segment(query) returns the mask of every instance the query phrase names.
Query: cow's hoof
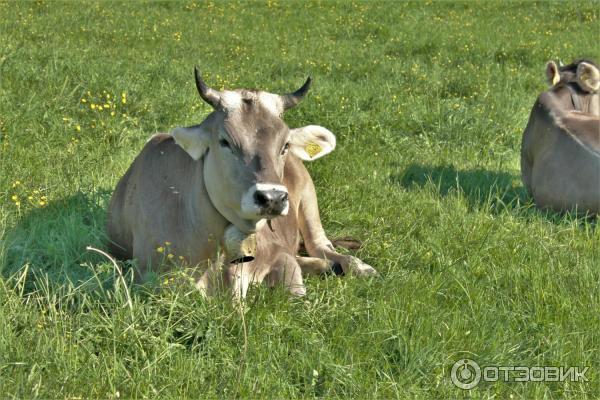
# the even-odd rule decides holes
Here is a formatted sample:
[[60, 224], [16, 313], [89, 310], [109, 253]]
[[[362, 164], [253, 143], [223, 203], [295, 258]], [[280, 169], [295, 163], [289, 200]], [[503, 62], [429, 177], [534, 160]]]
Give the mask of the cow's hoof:
[[344, 271], [340, 263], [336, 262], [332, 262], [332, 264], [330, 272], [331, 273], [337, 276], [341, 276], [344, 275]]
[[379, 274], [373, 267], [365, 263], [361, 260], [355, 257], [351, 256], [351, 260], [349, 264], [352, 275], [361, 277], [378, 276]]
[[302, 286], [303, 287], [298, 287], [290, 288], [290, 294], [295, 297], [302, 297], [306, 295], [306, 288]]

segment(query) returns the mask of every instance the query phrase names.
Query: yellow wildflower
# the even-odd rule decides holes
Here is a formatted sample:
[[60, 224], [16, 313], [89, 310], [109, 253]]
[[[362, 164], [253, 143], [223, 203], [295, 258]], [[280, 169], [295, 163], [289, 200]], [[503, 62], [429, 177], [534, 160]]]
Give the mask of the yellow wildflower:
[[88, 101], [84, 98], [82, 98], [81, 101], [82, 103], [86, 103]]
[[165, 244], [166, 246], [170, 246], [172, 243], [168, 241], [166, 241]]
[[173, 259], [174, 257], [175, 256], [171, 253], [170, 252], [167, 256], [168, 259]]
[[81, 126], [80, 125], [76, 125], [75, 130], [76, 128], [76, 131], [80, 132], [81, 130]]
[[16, 202], [18, 201], [18, 197], [17, 195], [13, 195], [11, 198], [12, 200]]
[[155, 250], [159, 253], [163, 253], [164, 251], [164, 247], [161, 246], [159, 247]]

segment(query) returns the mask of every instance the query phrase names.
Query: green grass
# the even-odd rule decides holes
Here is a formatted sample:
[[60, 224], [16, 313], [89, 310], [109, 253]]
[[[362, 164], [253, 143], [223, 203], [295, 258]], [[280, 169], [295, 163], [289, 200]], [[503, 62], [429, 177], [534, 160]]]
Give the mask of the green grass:
[[[550, 59], [600, 58], [598, 2], [492, 2], [478, 3], [316, 2], [218, 3], [170, 2], [130, 3], [14, 2], [0, 2], [0, 366], [0, 398], [181, 398], [307, 398], [314, 397], [363, 398], [448, 397], [517, 398], [596, 398], [600, 392], [600, 237], [596, 220], [539, 212], [525, 193], [519, 177], [519, 139], [536, 96], [545, 88], [544, 65]], [[104, 221], [107, 204], [116, 183], [151, 133], [200, 122], [211, 110], [197, 97], [191, 68], [199, 64], [208, 83], [217, 87], [254, 87], [283, 93], [298, 88], [309, 73], [316, 81], [307, 99], [284, 117], [290, 126], [321, 124], [336, 133], [339, 147], [332, 154], [308, 166], [316, 184], [324, 226], [331, 237], [352, 235], [366, 243], [357, 255], [381, 271], [381, 279], [308, 278], [306, 298], [290, 300], [281, 290], [253, 288], [243, 314], [225, 295], [205, 301], [188, 285], [168, 285], [158, 290], [123, 285], [105, 259], [84, 249], [89, 245], [105, 249]], [[529, 366], [590, 366], [586, 382], [482, 383], [470, 392], [453, 387], [449, 377], [453, 363], [466, 356], [482, 365]], [[115, 116], [90, 104], [115, 104]]]

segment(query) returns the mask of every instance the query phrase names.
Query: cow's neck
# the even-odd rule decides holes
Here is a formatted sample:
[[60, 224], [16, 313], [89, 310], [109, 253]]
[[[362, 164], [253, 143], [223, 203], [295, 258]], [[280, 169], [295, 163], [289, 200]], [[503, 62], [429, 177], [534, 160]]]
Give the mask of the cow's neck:
[[239, 217], [235, 211], [229, 208], [213, 195], [212, 192], [217, 190], [210, 191], [208, 187], [217, 188], [223, 183], [217, 182], [215, 176], [211, 170], [210, 163], [206, 161], [209, 157], [207, 153], [201, 161], [202, 165], [204, 185], [208, 197], [213, 207], [225, 220], [234, 225], [242, 232], [247, 233], [254, 233], [263, 220], [258, 221], [254, 220], [249, 220]]
[[565, 85], [569, 90], [574, 110], [595, 115], [600, 117], [600, 95], [597, 93], [592, 93], [582, 92], [578, 85], [574, 83], [569, 83]]

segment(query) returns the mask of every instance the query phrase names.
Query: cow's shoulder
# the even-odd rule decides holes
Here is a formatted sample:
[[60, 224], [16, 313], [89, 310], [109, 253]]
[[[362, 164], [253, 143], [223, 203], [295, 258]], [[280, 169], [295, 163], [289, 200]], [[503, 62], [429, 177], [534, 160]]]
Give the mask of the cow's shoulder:
[[575, 138], [582, 144], [595, 153], [600, 157], [600, 118], [591, 114], [572, 111], [561, 118], [560, 124], [563, 129]]
[[183, 160], [192, 160], [190, 156], [179, 146], [176, 143], [172, 135], [167, 133], [158, 133], [151, 136], [146, 143], [142, 152], [147, 157], [174, 156]]
[[554, 116], [561, 116], [568, 112], [573, 110], [573, 107], [570, 95], [567, 91], [561, 91], [549, 90], [541, 93], [537, 100], [536, 105], [541, 108], [542, 108], [544, 113]]
[[159, 144], [166, 141], [174, 141], [173, 136], [167, 133], [157, 133], [153, 135], [148, 139], [148, 143], [155, 145]]
[[138, 182], [143, 181], [151, 182], [148, 184], [156, 188], [164, 186], [168, 189], [171, 186], [184, 187], [190, 185], [186, 182], [193, 178], [197, 173], [201, 178], [202, 174], [202, 164], [193, 160], [180, 146], [176, 144], [174, 139], [170, 134], [160, 133], [154, 135], [147, 141], [139, 155], [135, 159], [133, 165]]

